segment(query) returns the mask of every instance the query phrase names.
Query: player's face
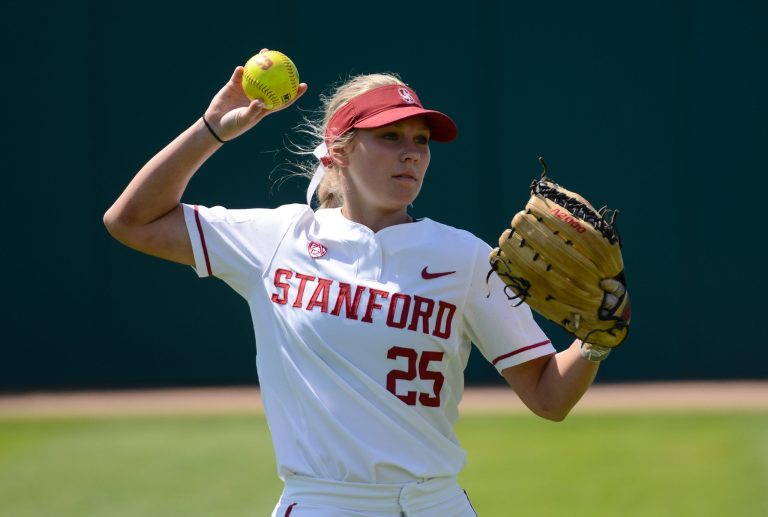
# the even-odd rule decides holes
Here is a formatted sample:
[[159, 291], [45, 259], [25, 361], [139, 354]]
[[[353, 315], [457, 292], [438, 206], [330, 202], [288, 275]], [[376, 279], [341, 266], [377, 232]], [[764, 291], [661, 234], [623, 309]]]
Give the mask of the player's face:
[[345, 203], [355, 204], [374, 211], [387, 212], [405, 211], [418, 195], [431, 158], [429, 146], [430, 131], [423, 117], [411, 117], [386, 126], [370, 129], [358, 129], [346, 155], [348, 165], [344, 177], [344, 187]]

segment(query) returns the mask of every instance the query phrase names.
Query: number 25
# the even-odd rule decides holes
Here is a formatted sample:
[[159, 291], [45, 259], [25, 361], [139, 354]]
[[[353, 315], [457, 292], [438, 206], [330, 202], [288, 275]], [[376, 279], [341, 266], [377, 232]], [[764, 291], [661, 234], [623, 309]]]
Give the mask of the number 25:
[[[391, 370], [387, 376], [387, 390], [396, 396], [408, 405], [416, 405], [417, 401], [426, 407], [440, 407], [440, 394], [444, 381], [444, 376], [442, 372], [428, 370], [429, 363], [435, 361], [442, 361], [445, 352], [431, 351], [422, 351], [420, 361], [417, 350], [398, 346], [394, 346], [388, 350], [387, 357], [392, 360], [402, 357], [407, 358], [407, 370]], [[403, 395], [397, 393], [397, 380], [410, 381], [414, 380], [418, 377], [423, 380], [433, 380], [433, 393], [419, 393], [410, 390]]]

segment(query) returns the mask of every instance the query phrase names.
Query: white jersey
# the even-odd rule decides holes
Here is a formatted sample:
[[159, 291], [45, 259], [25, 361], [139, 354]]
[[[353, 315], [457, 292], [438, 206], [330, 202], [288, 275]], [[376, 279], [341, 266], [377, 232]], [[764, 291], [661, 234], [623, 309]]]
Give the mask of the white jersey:
[[339, 481], [367, 483], [407, 483], [419, 479], [458, 475], [466, 459], [453, 431], [464, 386], [463, 374], [473, 342], [498, 371], [555, 351], [525, 304], [514, 308], [503, 293], [503, 283], [493, 274], [487, 284], [489, 246], [471, 234], [427, 219], [389, 227], [377, 232], [346, 219], [338, 208], [314, 211], [306, 205], [288, 205], [275, 209], [232, 210], [184, 205], [185, 220], [190, 234], [198, 275], [220, 277], [249, 302], [255, 331], [259, 383], [281, 478], [296, 475]]

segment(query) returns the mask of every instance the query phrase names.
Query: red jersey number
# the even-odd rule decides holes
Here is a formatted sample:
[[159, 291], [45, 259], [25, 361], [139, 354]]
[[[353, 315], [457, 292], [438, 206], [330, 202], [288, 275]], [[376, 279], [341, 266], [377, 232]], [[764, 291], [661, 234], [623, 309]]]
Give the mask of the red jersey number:
[[[393, 361], [403, 356], [407, 361], [407, 370], [391, 370], [387, 376], [387, 390], [408, 405], [414, 406], [417, 402], [426, 407], [440, 407], [440, 393], [445, 380], [442, 372], [429, 370], [430, 363], [436, 361], [442, 361], [445, 352], [431, 351], [422, 351], [420, 359], [418, 352], [413, 349], [398, 346], [394, 346], [388, 350], [387, 357]], [[408, 391], [404, 394], [397, 394], [397, 380], [412, 382], [417, 378], [428, 381], [433, 381], [432, 393]]]

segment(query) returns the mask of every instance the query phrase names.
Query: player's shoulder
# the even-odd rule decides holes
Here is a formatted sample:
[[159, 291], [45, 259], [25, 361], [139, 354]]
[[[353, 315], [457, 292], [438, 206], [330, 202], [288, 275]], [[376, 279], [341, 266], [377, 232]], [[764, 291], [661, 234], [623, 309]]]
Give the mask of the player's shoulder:
[[489, 248], [488, 244], [468, 230], [459, 228], [427, 218], [416, 219], [420, 225], [422, 223], [427, 230], [425, 233], [430, 236], [431, 240], [441, 242], [448, 246], [464, 249], [473, 249], [477, 248], [482, 249]]
[[217, 220], [235, 224], [239, 223], [256, 222], [268, 220], [283, 221], [292, 221], [304, 214], [311, 213], [311, 209], [307, 205], [297, 204], [287, 204], [272, 208], [228, 208], [223, 206], [203, 207], [194, 205], [195, 209], [205, 213], [206, 217], [210, 220]]

